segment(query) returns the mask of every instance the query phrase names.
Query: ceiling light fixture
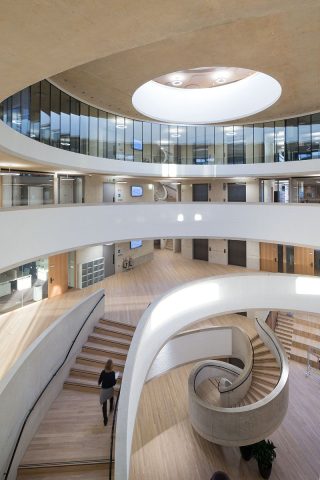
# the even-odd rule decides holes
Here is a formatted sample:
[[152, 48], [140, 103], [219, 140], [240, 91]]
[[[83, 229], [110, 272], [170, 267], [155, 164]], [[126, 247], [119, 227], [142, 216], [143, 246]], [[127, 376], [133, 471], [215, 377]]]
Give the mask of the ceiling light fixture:
[[173, 86], [178, 87], [176, 86], [181, 86], [183, 82], [180, 80], [175, 80], [171, 82]]
[[219, 77], [215, 80], [214, 85], [215, 83], [218, 84], [224, 84], [226, 81], [226, 79], [222, 77]]

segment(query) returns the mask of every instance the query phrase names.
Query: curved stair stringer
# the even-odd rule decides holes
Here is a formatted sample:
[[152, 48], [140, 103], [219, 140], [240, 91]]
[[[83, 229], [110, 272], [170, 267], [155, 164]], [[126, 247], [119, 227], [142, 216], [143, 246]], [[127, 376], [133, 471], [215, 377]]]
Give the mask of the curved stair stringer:
[[[240, 446], [252, 444], [266, 438], [276, 430], [284, 419], [288, 407], [289, 389], [288, 377], [289, 371], [288, 360], [284, 349], [271, 329], [262, 320], [256, 320], [256, 327], [260, 338], [272, 353], [273, 353], [280, 370], [278, 381], [272, 390], [262, 398], [256, 401], [253, 396], [253, 403], [241, 405], [229, 408], [216, 406], [204, 401], [197, 396], [194, 386], [197, 373], [203, 366], [205, 362], [196, 365], [190, 373], [188, 385], [189, 397], [189, 414], [192, 425], [199, 435], [207, 440], [217, 444], [228, 446]], [[254, 374], [253, 382], [245, 398], [250, 394], [250, 390], [254, 384]]]

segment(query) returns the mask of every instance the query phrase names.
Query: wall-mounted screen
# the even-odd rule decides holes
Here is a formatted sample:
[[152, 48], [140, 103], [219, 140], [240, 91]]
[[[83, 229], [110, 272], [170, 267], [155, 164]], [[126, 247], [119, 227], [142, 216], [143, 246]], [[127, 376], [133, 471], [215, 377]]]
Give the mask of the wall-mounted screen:
[[142, 151], [143, 149], [142, 141], [134, 139], [133, 142], [133, 149], [135, 150]]
[[143, 196], [143, 188], [144, 187], [135, 185], [136, 186], [131, 186], [131, 196], [134, 197], [139, 197]]
[[130, 241], [130, 249], [140, 248], [142, 245], [142, 240], [134, 240]]

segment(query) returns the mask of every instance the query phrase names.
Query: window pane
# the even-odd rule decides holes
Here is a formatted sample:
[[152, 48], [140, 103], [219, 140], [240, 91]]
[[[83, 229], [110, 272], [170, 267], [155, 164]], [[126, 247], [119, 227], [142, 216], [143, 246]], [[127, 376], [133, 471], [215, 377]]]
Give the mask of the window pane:
[[178, 136], [176, 161], [179, 164], [186, 164], [187, 162], [187, 127], [183, 126], [179, 126], [177, 132]]
[[125, 120], [123, 117], [118, 117], [117, 115], [116, 120], [116, 158], [120, 160], [125, 160], [124, 143], [124, 130], [126, 129]]
[[89, 154], [95, 156], [99, 155], [98, 154], [98, 109], [94, 107], [90, 107], [89, 112]]
[[161, 159], [161, 163], [169, 163], [169, 126], [165, 124], [160, 124], [161, 130]]
[[12, 96], [12, 128], [19, 132], [21, 131], [21, 96], [20, 91]]
[[61, 93], [61, 126], [60, 143], [60, 147], [66, 150], [70, 150], [70, 96], [62, 91]]
[[30, 111], [30, 137], [39, 140], [40, 118], [40, 83], [36, 83], [30, 87], [31, 94]]
[[254, 127], [254, 163], [263, 163], [264, 161], [264, 133], [263, 124], [255, 124]]
[[214, 136], [214, 127], [212, 126], [207, 126], [206, 129], [206, 136], [207, 156], [207, 162], [210, 164], [214, 163], [215, 152], [214, 151], [214, 145], [215, 141]]
[[316, 113], [311, 116], [312, 118], [312, 158], [320, 158], [320, 113]]
[[295, 119], [290, 119], [286, 120], [286, 161], [293, 161], [298, 160], [298, 122], [297, 118], [293, 118]]
[[223, 136], [223, 127], [221, 126], [216, 126], [215, 129], [215, 164], [223, 164], [224, 162], [224, 157]]
[[40, 141], [46, 144], [50, 144], [50, 84], [45, 80], [41, 82], [40, 108]]
[[107, 113], [101, 110], [99, 110], [99, 117], [98, 124], [99, 122], [98, 128], [99, 132], [98, 149], [98, 156], [101, 157], [106, 158], [107, 156]]
[[154, 123], [152, 123], [152, 159], [153, 163], [160, 163], [161, 159], [160, 140], [160, 124]]
[[234, 126], [234, 134], [233, 138], [234, 148], [233, 154], [234, 156], [234, 163], [237, 164], [243, 164], [244, 162], [244, 131], [243, 126]]
[[107, 158], [114, 159], [116, 158], [116, 145], [115, 141], [116, 137], [115, 119], [115, 115], [108, 113], [107, 124], [107, 139], [108, 143], [107, 148]]
[[21, 127], [21, 133], [25, 135], [30, 135], [30, 89], [29, 87], [25, 89], [24, 89], [21, 94], [21, 117], [22, 115], [21, 122], [22, 120]]
[[311, 148], [311, 116], [307, 115], [299, 118], [298, 137], [299, 135], [299, 160], [312, 159]]
[[195, 143], [196, 139], [195, 138], [195, 127], [191, 126], [187, 126], [187, 163], [189, 164], [193, 164], [194, 155]]
[[264, 124], [264, 141], [265, 161], [266, 163], [270, 163], [274, 162], [275, 152], [275, 139], [274, 122], [269, 122]]
[[284, 120], [280, 120], [275, 122], [275, 162], [283, 162], [285, 159], [285, 125]]
[[70, 147], [71, 151], [76, 152], [80, 152], [80, 103], [78, 100], [71, 97], [70, 100]]
[[134, 136], [133, 141], [134, 157], [134, 161], [140, 161], [141, 163], [143, 156], [143, 147], [142, 126], [142, 122], [138, 121], [134, 121]]
[[60, 91], [55, 86], [51, 85], [51, 145], [58, 148], [60, 147]]
[[250, 164], [253, 163], [253, 152], [254, 148], [253, 133], [253, 125], [247, 125], [245, 126], [244, 127], [244, 163]]
[[232, 126], [226, 126], [228, 127], [224, 127], [224, 158], [226, 159], [226, 163], [231, 164], [233, 163], [233, 145], [234, 127]]
[[206, 164], [207, 162], [207, 152], [205, 134], [205, 127], [203, 126], [198, 126], [195, 128], [196, 134], [196, 142], [194, 152], [194, 163], [197, 164]]
[[80, 153], [84, 154], [88, 154], [89, 152], [89, 138], [88, 140], [89, 132], [89, 106], [81, 102], [80, 105]]
[[133, 120], [126, 118], [125, 121], [125, 127], [126, 127], [124, 131], [125, 139], [125, 160], [132, 161], [134, 160], [133, 141]]
[[151, 131], [151, 123], [147, 122], [143, 122], [143, 161], [146, 162], [151, 162], [152, 160], [152, 152]]

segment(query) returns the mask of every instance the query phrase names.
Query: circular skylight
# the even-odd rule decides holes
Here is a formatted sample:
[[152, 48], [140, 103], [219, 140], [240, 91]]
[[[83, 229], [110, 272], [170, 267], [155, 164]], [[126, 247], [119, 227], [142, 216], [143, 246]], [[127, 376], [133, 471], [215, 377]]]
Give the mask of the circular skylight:
[[234, 120], [255, 114], [269, 107], [278, 100], [281, 94], [281, 85], [272, 77], [260, 72], [234, 67], [202, 67], [167, 74], [145, 83], [134, 92], [132, 99], [133, 105], [137, 111], [156, 120], [173, 123], [195, 124], [216, 123]]

